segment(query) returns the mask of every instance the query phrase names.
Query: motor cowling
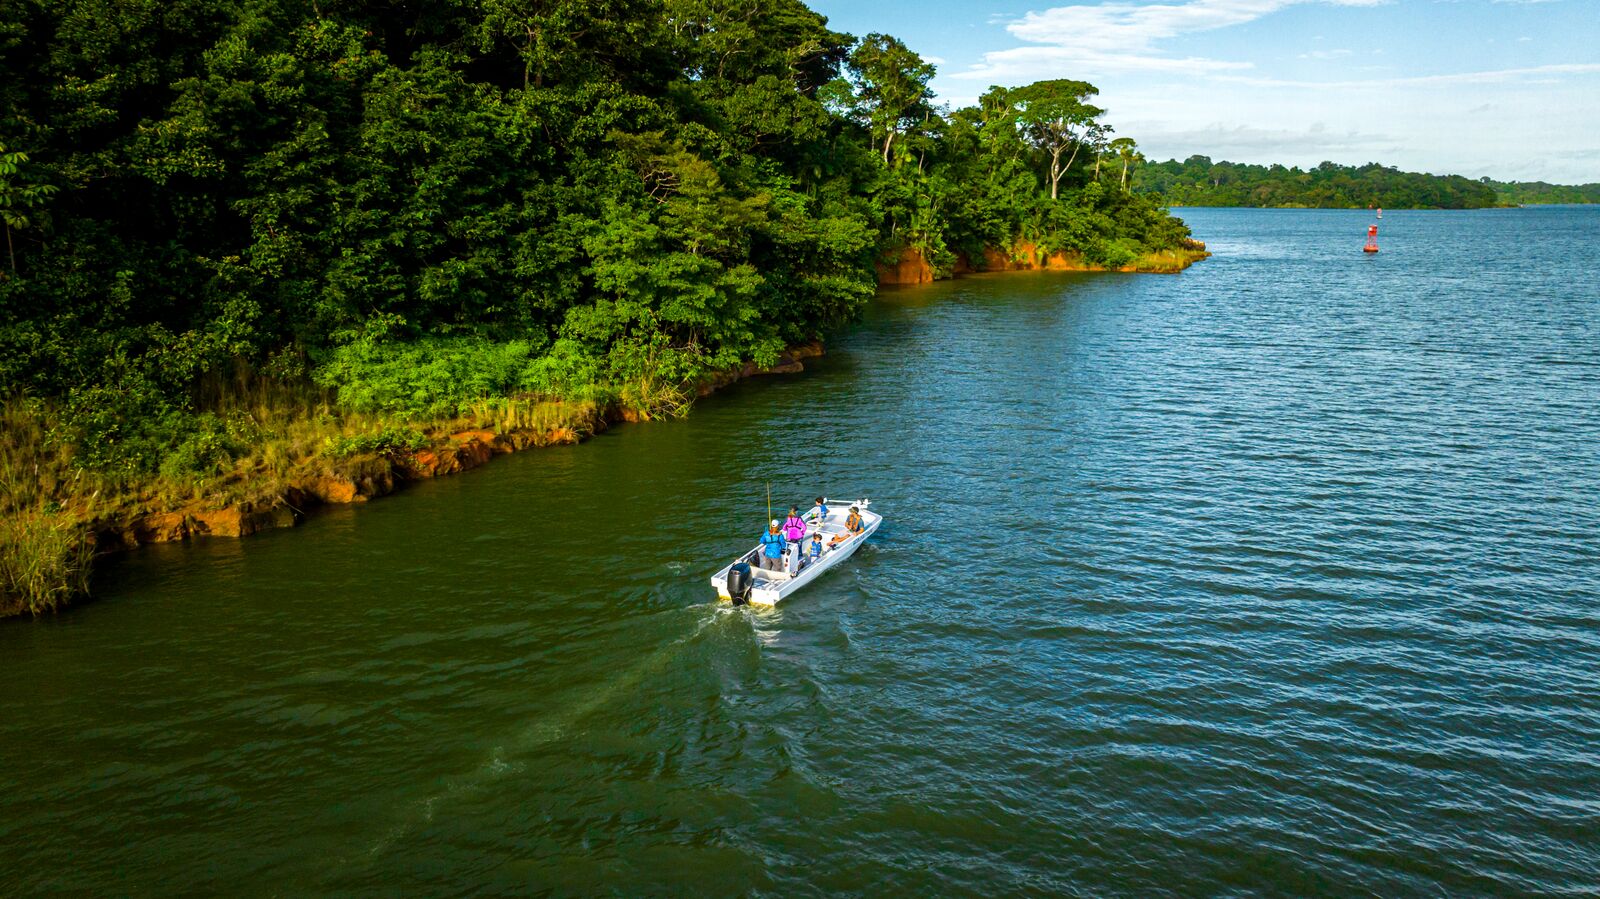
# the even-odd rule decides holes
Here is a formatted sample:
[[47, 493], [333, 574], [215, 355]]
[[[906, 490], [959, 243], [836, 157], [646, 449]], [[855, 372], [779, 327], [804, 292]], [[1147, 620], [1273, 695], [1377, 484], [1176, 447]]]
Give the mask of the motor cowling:
[[753, 585], [753, 576], [749, 564], [742, 562], [731, 565], [726, 578], [726, 586], [728, 594], [734, 605], [745, 605], [748, 601], [748, 597]]

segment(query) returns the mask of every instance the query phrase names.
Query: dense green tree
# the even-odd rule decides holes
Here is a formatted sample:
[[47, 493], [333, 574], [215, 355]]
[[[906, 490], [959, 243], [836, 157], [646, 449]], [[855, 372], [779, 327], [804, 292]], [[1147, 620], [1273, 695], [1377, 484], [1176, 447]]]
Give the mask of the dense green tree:
[[930, 118], [932, 114], [930, 103], [934, 95], [927, 86], [936, 70], [892, 36], [874, 33], [863, 38], [849, 58], [851, 67], [857, 78], [859, 101], [875, 142], [881, 140], [883, 160], [887, 163], [896, 137]]
[[875, 289], [874, 265], [911, 246], [942, 270], [1027, 241], [1110, 264], [1178, 243], [1187, 233], [1149, 199], [1099, 187], [1083, 165], [1101, 140], [1093, 85], [1069, 80], [990, 90], [973, 109], [937, 110], [928, 83], [935, 69], [892, 36], [845, 36], [798, 0], [449, 0], [428, 4], [328, 0], [0, 0], [0, 202], [9, 248], [0, 288], [0, 393], [48, 398], [64, 411], [59, 440], [79, 446], [83, 465], [149, 470], [211, 456], [179, 446], [210, 410], [202, 385], [219, 373], [253, 369], [281, 379], [314, 379], [352, 407], [399, 415], [435, 415], [496, 394], [614, 389], [638, 407], [672, 406], [707, 372], [777, 355], [856, 315]]
[[1138, 150], [1137, 144], [1132, 138], [1122, 137], [1111, 141], [1107, 148], [1113, 153], [1121, 165], [1119, 180], [1119, 186], [1126, 190], [1130, 171], [1145, 160]]
[[[1060, 180], [1070, 169], [1083, 148], [1103, 138], [1105, 132], [1097, 120], [1105, 111], [1088, 103], [1089, 98], [1098, 95], [1098, 89], [1086, 82], [1059, 79], [1039, 82], [1011, 91], [1008, 96], [1017, 109], [1017, 119], [1026, 135], [1048, 158], [1048, 181], [1052, 199], [1058, 199]], [[1070, 151], [1066, 161], [1061, 158]]]
[[8, 151], [4, 144], [0, 142], [0, 225], [4, 228], [11, 277], [15, 277], [17, 272], [13, 231], [26, 229], [34, 225], [29, 216], [57, 191], [54, 185], [33, 182], [30, 178], [28, 154], [18, 151]]

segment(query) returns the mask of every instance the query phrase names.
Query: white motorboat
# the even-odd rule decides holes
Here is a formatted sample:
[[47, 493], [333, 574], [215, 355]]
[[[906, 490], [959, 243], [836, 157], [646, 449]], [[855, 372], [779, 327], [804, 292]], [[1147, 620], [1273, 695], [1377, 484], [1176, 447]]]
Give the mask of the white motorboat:
[[[807, 522], [806, 536], [801, 542], [802, 551], [798, 560], [786, 553], [782, 570], [763, 569], [759, 564], [762, 547], [758, 545], [712, 576], [711, 582], [722, 598], [755, 604], [774, 605], [851, 556], [882, 524], [883, 516], [869, 510], [870, 500], [863, 499], [850, 503], [829, 503], [827, 519], [818, 519], [819, 507], [815, 506], [801, 517]], [[845, 525], [851, 506], [858, 508], [862, 522], [862, 530], [856, 535], [849, 535]], [[811, 560], [807, 551], [813, 535], [819, 531], [823, 534], [824, 550], [819, 558]], [[730, 586], [729, 575], [739, 568]]]

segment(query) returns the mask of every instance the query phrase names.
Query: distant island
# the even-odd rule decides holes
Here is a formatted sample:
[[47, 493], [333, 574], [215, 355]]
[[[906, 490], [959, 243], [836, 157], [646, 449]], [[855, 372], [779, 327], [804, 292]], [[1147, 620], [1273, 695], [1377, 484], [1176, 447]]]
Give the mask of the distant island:
[[1406, 172], [1376, 163], [1353, 167], [1326, 162], [1308, 169], [1278, 165], [1258, 165], [1217, 161], [1197, 154], [1186, 159], [1147, 164], [1134, 169], [1134, 192], [1149, 195], [1170, 206], [1226, 206], [1276, 208], [1366, 208], [1471, 209], [1507, 206], [1568, 203], [1583, 204], [1600, 203], [1600, 183], [1568, 186], [1536, 182], [1499, 182], [1486, 178], [1474, 180], [1463, 176]]

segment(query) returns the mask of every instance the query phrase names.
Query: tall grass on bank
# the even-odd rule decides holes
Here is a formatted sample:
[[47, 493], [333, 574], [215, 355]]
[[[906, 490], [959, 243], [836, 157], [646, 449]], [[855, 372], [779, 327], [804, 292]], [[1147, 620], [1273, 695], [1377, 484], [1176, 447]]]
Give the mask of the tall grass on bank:
[[120, 437], [137, 431], [139, 452], [95, 465], [83, 448], [84, 429], [73, 423], [68, 403], [20, 397], [0, 399], [0, 616], [47, 613], [87, 591], [97, 529], [121, 529], [145, 515], [196, 507], [219, 508], [238, 503], [271, 500], [301, 480], [414, 451], [461, 431], [527, 432], [559, 442], [589, 436], [600, 413], [617, 399], [600, 386], [577, 389], [564, 398], [529, 393], [471, 398], [425, 410], [361, 410], [339, 402], [337, 392], [306, 379], [269, 377], [240, 364], [232, 371], [210, 373], [198, 380], [186, 411], [155, 421], [130, 421], [115, 410], [94, 420], [115, 422]]
[[486, 398], [466, 405], [461, 414], [448, 423], [460, 429], [487, 429], [499, 432], [527, 431], [547, 433], [565, 429], [574, 431], [582, 436], [588, 436], [594, 419], [612, 403], [612, 397], [606, 391], [591, 389], [569, 398], [554, 398], [537, 395], [522, 395]]
[[93, 546], [80, 522], [82, 512], [93, 508], [101, 492], [100, 480], [70, 467], [71, 450], [50, 444], [48, 418], [41, 403], [15, 399], [0, 404], [0, 616], [27, 612], [36, 615], [53, 610], [87, 588]]
[[1161, 250], [1140, 255], [1130, 263], [1135, 271], [1145, 273], [1163, 273], [1168, 274], [1180, 272], [1189, 266], [1195, 259], [1196, 254], [1182, 250]]
[[25, 612], [37, 615], [53, 611], [69, 602], [74, 596], [87, 592], [93, 552], [92, 536], [67, 514], [36, 511], [0, 516], [0, 616]]

